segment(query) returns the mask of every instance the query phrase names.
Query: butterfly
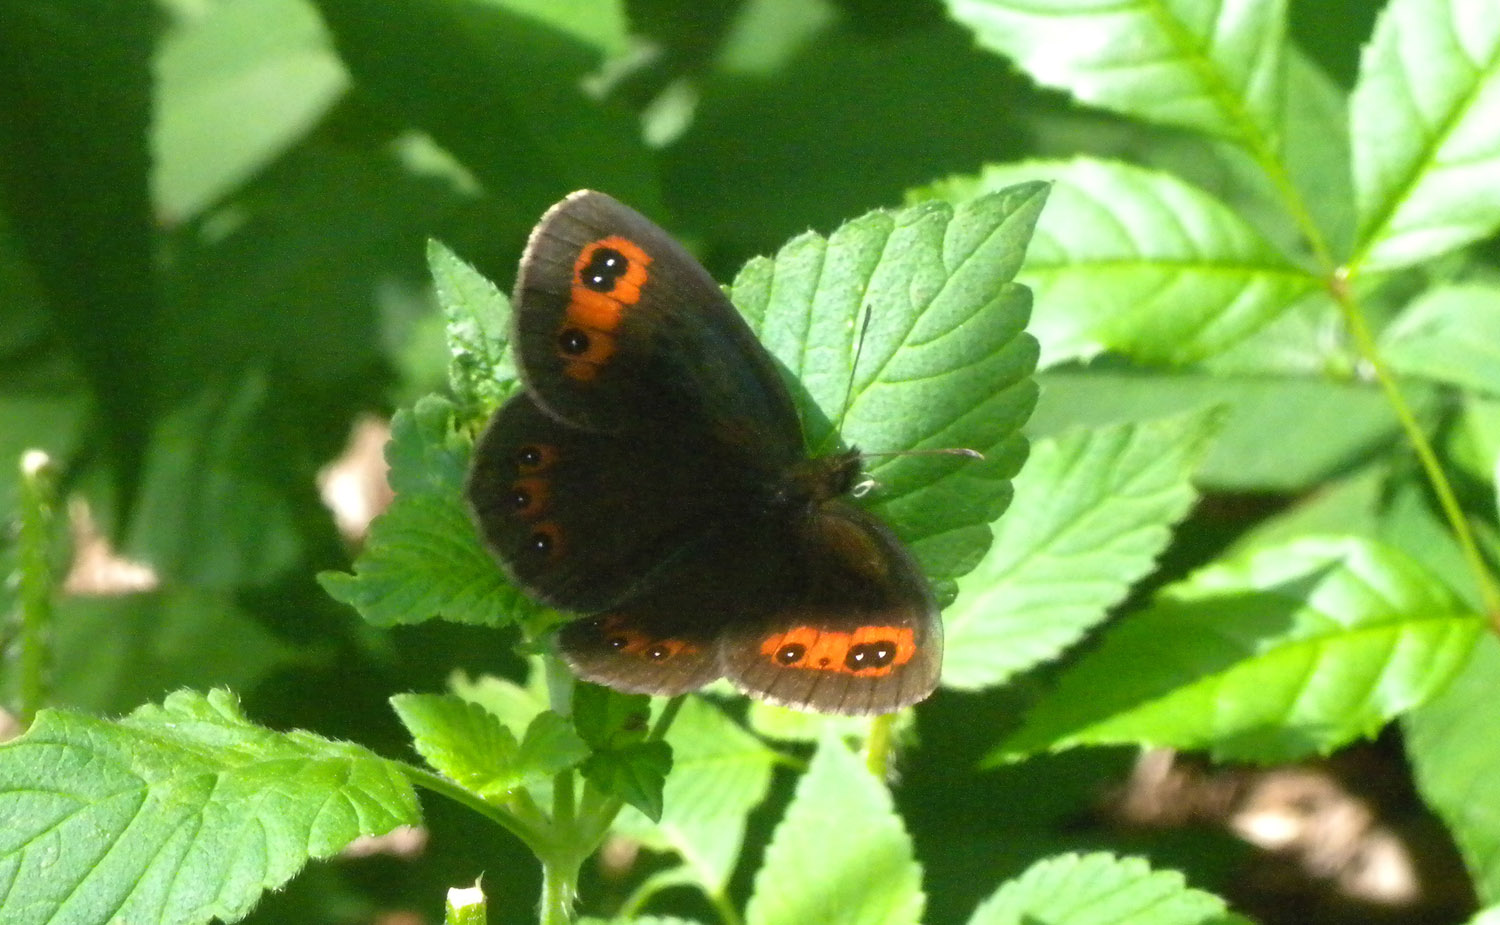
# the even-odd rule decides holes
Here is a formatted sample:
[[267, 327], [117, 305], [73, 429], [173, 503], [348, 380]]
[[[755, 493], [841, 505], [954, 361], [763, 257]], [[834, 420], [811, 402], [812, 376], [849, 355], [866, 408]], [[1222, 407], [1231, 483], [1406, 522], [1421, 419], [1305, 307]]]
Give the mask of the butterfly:
[[723, 677], [751, 696], [797, 709], [836, 714], [884, 714], [925, 699], [938, 683], [943, 631], [931, 589], [911, 554], [880, 520], [844, 498], [860, 478], [860, 456], [854, 450], [810, 458], [794, 402], [770, 355], [707, 271], [671, 236], [635, 211], [602, 193], [580, 190], [549, 209], [531, 234], [515, 288], [512, 344], [525, 388], [497, 410], [476, 441], [465, 493], [481, 538], [517, 584], [547, 606], [584, 615], [559, 629], [557, 648], [578, 677], [624, 691], [676, 696]]

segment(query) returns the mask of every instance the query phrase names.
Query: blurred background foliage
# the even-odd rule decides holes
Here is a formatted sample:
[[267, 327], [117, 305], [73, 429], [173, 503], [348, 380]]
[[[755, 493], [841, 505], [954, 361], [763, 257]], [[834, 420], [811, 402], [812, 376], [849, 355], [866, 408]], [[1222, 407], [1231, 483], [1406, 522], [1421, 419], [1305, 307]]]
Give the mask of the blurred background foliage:
[[[129, 593], [97, 594], [77, 586], [60, 598], [52, 676], [55, 703], [117, 714], [180, 687], [234, 686], [257, 721], [358, 740], [393, 755], [408, 747], [385, 701], [393, 691], [439, 689], [451, 671], [518, 673], [519, 661], [495, 632], [443, 624], [375, 631], [323, 595], [313, 575], [346, 567], [358, 539], [342, 536], [319, 490], [319, 473], [346, 448], [357, 425], [443, 386], [447, 359], [423, 258], [426, 238], [439, 238], [506, 288], [527, 233], [545, 207], [577, 187], [602, 188], [651, 216], [692, 246], [719, 280], [808, 227], [823, 230], [946, 174], [1024, 157], [1091, 153], [1155, 164], [1173, 158], [1175, 136], [1079, 109], [1030, 83], [927, 0], [31, 0], [0, 5], [0, 468], [0, 519], [9, 520], [23, 449], [43, 448], [58, 464], [62, 486], [126, 560], [148, 567]], [[956, 921], [998, 882], [1052, 851], [1103, 846], [1141, 853], [1242, 904], [1234, 875], [1249, 848], [1224, 831], [1206, 828], [1100, 834], [1097, 801], [1130, 772], [1131, 750], [1086, 750], [982, 774], [970, 770], [1026, 696], [1026, 682], [982, 695], [939, 694], [923, 712], [920, 746], [907, 754], [897, 795], [925, 869], [930, 922]], [[523, 921], [537, 896], [535, 863], [513, 840], [434, 800], [424, 864], [377, 857], [314, 866], [256, 911], [252, 921], [346, 922], [406, 908], [432, 915], [445, 889], [483, 873], [497, 921]], [[1379, 5], [1368, 0], [1293, 0], [1292, 34], [1304, 51], [1346, 88]], [[1221, 495], [1198, 512], [1178, 543], [1179, 574], [1268, 501]], [[791, 776], [753, 819], [748, 845], [764, 844]], [[1068, 417], [1064, 377], [1039, 422], [1055, 431]], [[588, 888], [607, 902], [617, 868], [601, 864]]]

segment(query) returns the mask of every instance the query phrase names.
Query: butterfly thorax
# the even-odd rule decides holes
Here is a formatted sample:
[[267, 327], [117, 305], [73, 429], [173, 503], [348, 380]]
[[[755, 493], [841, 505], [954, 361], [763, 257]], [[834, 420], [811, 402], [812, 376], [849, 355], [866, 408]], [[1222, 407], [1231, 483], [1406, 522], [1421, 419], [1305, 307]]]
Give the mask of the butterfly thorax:
[[860, 473], [860, 458], [857, 450], [852, 449], [838, 454], [801, 460], [790, 467], [778, 481], [769, 500], [769, 506], [774, 510], [793, 512], [815, 508], [823, 503], [846, 494], [852, 489]]

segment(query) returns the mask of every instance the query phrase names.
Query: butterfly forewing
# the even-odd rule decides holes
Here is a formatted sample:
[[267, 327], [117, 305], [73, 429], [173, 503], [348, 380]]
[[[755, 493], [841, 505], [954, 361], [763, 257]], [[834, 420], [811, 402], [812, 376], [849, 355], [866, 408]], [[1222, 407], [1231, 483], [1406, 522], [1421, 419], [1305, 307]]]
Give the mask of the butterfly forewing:
[[598, 430], [629, 430], [643, 417], [691, 418], [710, 424], [730, 410], [751, 433], [758, 452], [788, 463], [801, 452], [801, 434], [794, 406], [773, 362], [709, 273], [668, 234], [633, 210], [603, 194], [583, 190], [549, 210], [530, 237], [517, 282], [515, 337], [524, 378], [542, 405], [573, 425]]

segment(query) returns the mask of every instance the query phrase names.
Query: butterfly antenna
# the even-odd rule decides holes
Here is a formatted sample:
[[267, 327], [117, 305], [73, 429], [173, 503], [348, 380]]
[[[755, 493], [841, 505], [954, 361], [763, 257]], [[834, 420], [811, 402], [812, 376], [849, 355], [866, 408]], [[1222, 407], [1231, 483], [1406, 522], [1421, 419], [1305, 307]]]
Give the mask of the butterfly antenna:
[[839, 412], [837, 426], [834, 432], [842, 434], [847, 413], [852, 404], [852, 395], [857, 369], [872, 316], [872, 308], [867, 302], [863, 308], [863, 316], [855, 344], [843, 402]]
[[926, 456], [949, 455], [981, 460], [985, 459], [984, 454], [971, 448], [955, 447], [940, 448], [905, 450], [878, 452], [859, 452], [859, 458], [867, 458], [905, 456]]
[[[904, 456], [959, 456], [970, 459], [985, 460], [984, 455], [979, 451], [969, 448], [955, 447], [951, 448], [940, 448], [874, 452], [859, 452], [858, 457], [861, 461], [873, 458]], [[856, 498], [864, 497], [878, 486], [876, 479], [866, 476], [851, 487], [850, 492]]]

